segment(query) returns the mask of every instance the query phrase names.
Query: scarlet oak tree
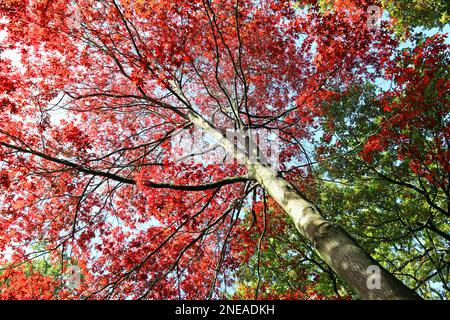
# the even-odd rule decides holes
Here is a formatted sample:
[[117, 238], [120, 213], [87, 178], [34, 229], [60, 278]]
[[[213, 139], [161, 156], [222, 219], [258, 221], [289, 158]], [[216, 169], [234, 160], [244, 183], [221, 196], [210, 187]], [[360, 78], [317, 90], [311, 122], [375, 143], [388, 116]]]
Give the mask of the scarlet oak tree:
[[[21, 54], [20, 66], [14, 66], [6, 57], [0, 60], [1, 113], [0, 148], [1, 225], [0, 238], [1, 259], [7, 270], [20, 268], [38, 253], [29, 251], [35, 242], [45, 244], [45, 252], [53, 264], [60, 264], [62, 272], [74, 259], [83, 267], [84, 285], [63, 297], [71, 298], [219, 298], [222, 289], [231, 286], [235, 268], [249, 259], [252, 250], [245, 241], [247, 232], [260, 232], [262, 238], [268, 226], [267, 211], [259, 210], [258, 228], [249, 231], [241, 226], [243, 210], [265, 202], [267, 194], [289, 215], [298, 230], [339, 277], [365, 299], [414, 299], [418, 297], [361, 249], [341, 227], [323, 218], [318, 208], [301, 193], [303, 168], [293, 165], [305, 162], [303, 143], [314, 136], [324, 101], [334, 100], [351, 88], [379, 77], [397, 43], [384, 26], [374, 31], [367, 28], [366, 1], [347, 1], [330, 12], [321, 12], [313, 1], [300, 1], [301, 9], [289, 1], [214, 1], [62, 0], [46, 1], [4, 0], [0, 5], [1, 24], [6, 33], [0, 49]], [[171, 158], [171, 140], [180, 129], [189, 130], [198, 128], [236, 157], [233, 163], [204, 163], [193, 165], [176, 162]], [[277, 129], [283, 143], [279, 157], [279, 172], [260, 162], [252, 162], [245, 151], [234, 152], [235, 146], [223, 133], [234, 128], [242, 130]], [[381, 273], [381, 289], [369, 290], [367, 283], [371, 275], [370, 266], [378, 266]], [[30, 281], [36, 289], [47, 280]]]

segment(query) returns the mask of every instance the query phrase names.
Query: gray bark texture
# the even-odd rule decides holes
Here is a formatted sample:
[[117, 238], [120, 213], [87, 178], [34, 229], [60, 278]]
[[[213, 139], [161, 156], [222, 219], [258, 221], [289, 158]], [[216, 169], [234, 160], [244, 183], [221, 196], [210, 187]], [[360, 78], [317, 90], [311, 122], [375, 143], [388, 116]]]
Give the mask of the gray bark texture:
[[336, 224], [326, 220], [318, 211], [313, 204], [308, 201], [288, 182], [267, 166], [257, 165], [254, 167], [256, 179], [287, 213], [291, 218], [296, 228], [313, 246], [322, 259], [335, 271], [339, 278], [351, 287], [361, 299], [380, 300], [393, 300], [398, 299], [402, 300], [421, 299], [418, 295], [391, 274], [362, 249], [346, 231]]

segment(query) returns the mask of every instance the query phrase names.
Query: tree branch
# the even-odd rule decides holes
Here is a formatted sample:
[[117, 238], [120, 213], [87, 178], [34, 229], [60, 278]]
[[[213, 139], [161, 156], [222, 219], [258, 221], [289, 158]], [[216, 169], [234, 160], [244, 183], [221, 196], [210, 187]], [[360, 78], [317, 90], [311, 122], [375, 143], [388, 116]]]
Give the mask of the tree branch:
[[201, 191], [218, 188], [228, 184], [231, 184], [241, 182], [245, 182], [251, 180], [250, 176], [246, 175], [241, 176], [233, 177], [223, 179], [215, 182], [199, 185], [177, 185], [170, 183], [157, 183], [149, 181], [145, 181], [144, 185], [149, 187], [163, 189], [168, 189], [188, 191]]

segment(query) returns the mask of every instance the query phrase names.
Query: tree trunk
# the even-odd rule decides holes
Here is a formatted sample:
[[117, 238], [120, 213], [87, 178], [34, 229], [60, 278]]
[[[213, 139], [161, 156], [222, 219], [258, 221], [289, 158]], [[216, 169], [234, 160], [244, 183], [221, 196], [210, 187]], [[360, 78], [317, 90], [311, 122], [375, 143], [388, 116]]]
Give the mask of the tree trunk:
[[228, 152], [233, 153], [236, 159], [247, 165], [251, 174], [261, 185], [286, 212], [291, 218], [296, 228], [313, 246], [322, 259], [335, 271], [339, 278], [350, 286], [358, 295], [362, 299], [401, 299], [408, 300], [421, 298], [415, 292], [407, 287], [379, 264], [359, 246], [355, 243], [354, 239], [337, 224], [325, 220], [312, 203], [305, 199], [301, 193], [269, 166], [259, 163], [251, 163], [245, 153], [235, 148], [234, 144], [225, 138], [221, 132], [216, 129], [208, 122], [195, 113], [190, 113], [189, 118], [194, 124], [209, 134]]
[[320, 256], [336, 273], [338, 277], [354, 289], [361, 299], [420, 299], [420, 297], [380, 265], [359, 246], [355, 243], [354, 239], [337, 224], [325, 220], [312, 203], [308, 201], [288, 182], [277, 174], [269, 167], [261, 165], [254, 165], [255, 178], [289, 215], [298, 231], [312, 244]]

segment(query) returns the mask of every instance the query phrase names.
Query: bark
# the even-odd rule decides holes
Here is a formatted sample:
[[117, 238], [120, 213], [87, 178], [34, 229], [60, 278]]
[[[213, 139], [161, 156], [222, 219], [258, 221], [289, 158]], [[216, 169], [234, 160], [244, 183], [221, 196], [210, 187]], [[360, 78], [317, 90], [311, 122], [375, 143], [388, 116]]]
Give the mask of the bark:
[[[228, 152], [233, 152], [236, 159], [248, 166], [250, 175], [258, 182], [289, 215], [298, 231], [312, 244], [319, 255], [336, 273], [340, 279], [349, 285], [358, 295], [362, 299], [376, 299], [391, 300], [396, 299], [409, 300], [422, 299], [416, 293], [391, 274], [362, 249], [346, 231], [336, 224], [326, 220], [318, 211], [314, 205], [310, 202], [291, 184], [269, 166], [259, 163], [251, 163], [245, 153], [235, 149], [234, 145], [224, 137], [222, 133], [198, 115], [191, 113], [188, 117], [195, 125], [208, 133]], [[379, 282], [374, 277], [374, 269], [379, 271]]]
[[[312, 244], [319, 255], [336, 273], [340, 279], [353, 288], [361, 299], [380, 299], [387, 300], [400, 299], [404, 300], [421, 299], [418, 295], [385, 269], [360, 247], [346, 231], [336, 224], [324, 219], [312, 203], [307, 200], [288, 182], [277, 174], [269, 167], [261, 165], [254, 165], [255, 178], [289, 215], [298, 231]], [[375, 280], [373, 270], [379, 270], [379, 281]]]

